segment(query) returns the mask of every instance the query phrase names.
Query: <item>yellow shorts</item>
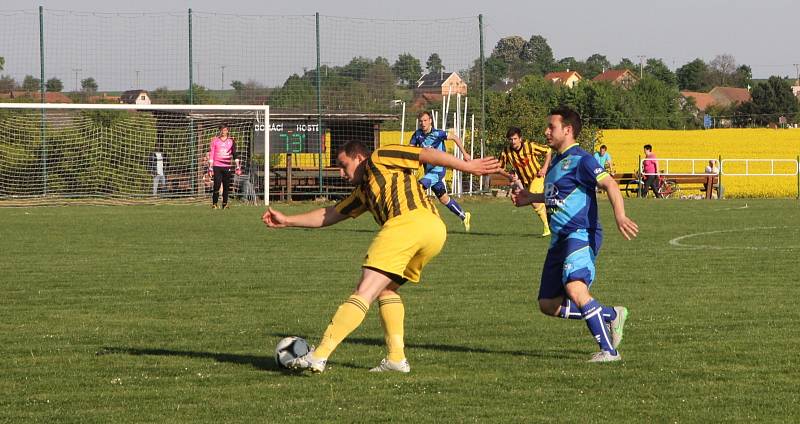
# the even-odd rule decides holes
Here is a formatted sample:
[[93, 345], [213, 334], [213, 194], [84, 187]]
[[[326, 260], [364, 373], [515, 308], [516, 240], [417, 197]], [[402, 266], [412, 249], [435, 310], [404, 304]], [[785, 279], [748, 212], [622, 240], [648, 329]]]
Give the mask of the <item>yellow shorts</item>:
[[532, 180], [528, 187], [528, 191], [532, 193], [543, 193], [544, 191], [544, 178], [539, 178], [537, 177]]
[[440, 252], [444, 245], [446, 238], [446, 228], [441, 218], [427, 210], [420, 208], [403, 214], [389, 220], [383, 225], [370, 246], [362, 266], [379, 270], [396, 275], [415, 283], [419, 282], [423, 267]]

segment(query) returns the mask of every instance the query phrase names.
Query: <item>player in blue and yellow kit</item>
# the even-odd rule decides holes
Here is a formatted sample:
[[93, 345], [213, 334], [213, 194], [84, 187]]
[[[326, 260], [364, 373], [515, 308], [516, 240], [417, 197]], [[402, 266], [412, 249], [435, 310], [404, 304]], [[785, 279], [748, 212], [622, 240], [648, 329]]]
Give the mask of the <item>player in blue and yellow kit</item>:
[[339, 150], [337, 161], [342, 177], [356, 186], [349, 196], [335, 205], [296, 215], [288, 216], [270, 208], [262, 215], [263, 222], [271, 228], [294, 227], [318, 228], [335, 224], [349, 217], [354, 218], [369, 211], [381, 228], [368, 250], [362, 266], [362, 276], [353, 294], [338, 308], [316, 349], [288, 364], [290, 368], [323, 372], [331, 353], [363, 320], [371, 304], [377, 299], [387, 347], [387, 358], [370, 371], [389, 371], [410, 372], [410, 367], [404, 353], [404, 306], [397, 291], [406, 281], [419, 282], [422, 269], [443, 247], [446, 236], [446, 229], [433, 202], [428, 198], [412, 174], [422, 164], [445, 166], [477, 175], [487, 175], [499, 171], [498, 161], [490, 157], [465, 162], [439, 150], [397, 145], [383, 147], [370, 154], [364, 145], [358, 142], [348, 142]]
[[[427, 189], [431, 189], [441, 203], [461, 219], [466, 231], [470, 231], [471, 213], [465, 212], [459, 204], [447, 194], [447, 190], [444, 180], [446, 172], [446, 167], [437, 165], [427, 164], [424, 167], [425, 175], [418, 181]], [[446, 151], [445, 141], [449, 139], [454, 141], [462, 153], [465, 160], [468, 161], [472, 158], [465, 150], [459, 137], [455, 135], [451, 138], [446, 131], [433, 128], [431, 115], [427, 110], [419, 113], [418, 117], [421, 128], [415, 131], [412, 136], [410, 141], [410, 145], [420, 147], [436, 149], [442, 151]]]
[[593, 355], [589, 362], [608, 362], [620, 360], [621, 356], [616, 349], [622, 339], [623, 329], [628, 313], [627, 308], [604, 306], [591, 296], [589, 289], [595, 278], [595, 268], [594, 263], [602, 242], [602, 229], [599, 221], [596, 194], [597, 187], [606, 191], [614, 212], [617, 227], [624, 237], [629, 240], [638, 234], [638, 226], [626, 216], [623, 199], [616, 183], [591, 155], [582, 149], [575, 141], [581, 130], [581, 120], [579, 115], [571, 109], [563, 107], [551, 111], [545, 133], [549, 145], [557, 152], [546, 173], [544, 194], [535, 194], [523, 189], [512, 193], [512, 199], [518, 207], [540, 201], [546, 204], [552, 237], [542, 273], [538, 298], [541, 311], [545, 314], [567, 319], [583, 319], [600, 348], [600, 352]]

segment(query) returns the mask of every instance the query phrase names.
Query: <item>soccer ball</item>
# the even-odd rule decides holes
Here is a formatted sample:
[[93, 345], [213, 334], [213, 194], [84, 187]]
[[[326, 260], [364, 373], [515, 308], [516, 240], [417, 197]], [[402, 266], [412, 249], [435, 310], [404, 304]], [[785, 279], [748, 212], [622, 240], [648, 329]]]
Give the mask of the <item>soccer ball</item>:
[[296, 358], [307, 354], [310, 350], [308, 343], [302, 338], [294, 336], [290, 336], [279, 341], [275, 350], [275, 360], [278, 365], [286, 369], [289, 361]]

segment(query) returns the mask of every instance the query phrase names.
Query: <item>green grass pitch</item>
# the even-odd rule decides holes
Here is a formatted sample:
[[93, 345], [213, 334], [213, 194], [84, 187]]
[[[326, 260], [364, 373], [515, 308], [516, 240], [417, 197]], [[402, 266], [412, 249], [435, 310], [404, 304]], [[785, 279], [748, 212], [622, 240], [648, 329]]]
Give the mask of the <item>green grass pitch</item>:
[[[384, 354], [382, 333], [375, 309], [334, 354], [324, 375], [283, 373], [273, 362], [273, 346], [285, 335], [300, 335], [315, 344], [338, 305], [351, 293], [359, 275], [359, 264], [377, 227], [368, 215], [323, 230], [268, 230], [259, 220], [264, 207], [237, 206], [225, 211], [212, 211], [206, 206], [95, 206], [0, 208], [0, 353], [0, 422], [138, 423], [143, 422], [546, 422], [796, 422], [800, 420], [798, 276], [800, 272], [800, 204], [795, 200], [676, 201], [632, 200], [626, 203], [628, 214], [640, 224], [640, 238], [627, 242], [616, 230], [607, 200], [600, 200], [605, 233], [593, 293], [602, 303], [629, 306], [631, 313], [621, 349], [623, 363], [585, 364], [596, 347], [583, 322], [548, 318], [539, 313], [535, 302], [539, 275], [547, 246], [538, 219], [529, 208], [514, 209], [507, 200], [466, 200], [463, 205], [473, 213], [473, 233], [465, 234], [457, 219], [444, 208], [441, 213], [450, 230], [445, 250], [425, 269], [422, 284], [404, 287], [407, 353], [413, 369], [410, 375], [368, 373]], [[281, 210], [299, 213], [318, 204], [274, 205]]]

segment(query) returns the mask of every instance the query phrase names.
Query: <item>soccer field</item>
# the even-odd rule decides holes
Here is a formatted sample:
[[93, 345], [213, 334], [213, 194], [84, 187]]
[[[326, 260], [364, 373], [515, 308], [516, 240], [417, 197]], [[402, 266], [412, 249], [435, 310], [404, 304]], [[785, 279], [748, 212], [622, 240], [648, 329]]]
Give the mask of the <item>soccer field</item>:
[[[593, 292], [606, 305], [626, 305], [631, 311], [621, 348], [622, 363], [586, 364], [597, 347], [582, 321], [551, 319], [537, 312], [536, 289], [548, 241], [537, 236], [542, 226], [530, 208], [514, 209], [507, 199], [466, 199], [463, 205], [473, 213], [473, 232], [467, 234], [450, 211], [440, 209], [449, 231], [446, 249], [425, 269], [422, 284], [404, 287], [407, 353], [413, 370], [408, 375], [368, 373], [384, 356], [383, 335], [374, 305], [363, 325], [336, 350], [324, 375], [292, 374], [276, 368], [272, 348], [285, 335], [300, 335], [315, 344], [338, 305], [350, 294], [360, 273], [358, 268], [377, 225], [366, 215], [323, 230], [268, 230], [259, 220], [264, 207], [239, 206], [214, 212], [205, 205], [151, 206], [0, 208], [0, 246], [3, 256], [0, 278], [0, 422], [136, 423], [141, 422], [490, 422], [799, 422], [798, 337], [800, 314], [797, 304], [800, 246], [800, 203], [795, 200], [662, 201], [633, 199], [626, 203], [628, 214], [640, 224], [640, 238], [627, 242], [616, 230], [607, 200], [600, 200], [605, 236]], [[274, 205], [282, 211], [298, 212], [319, 204]]]

